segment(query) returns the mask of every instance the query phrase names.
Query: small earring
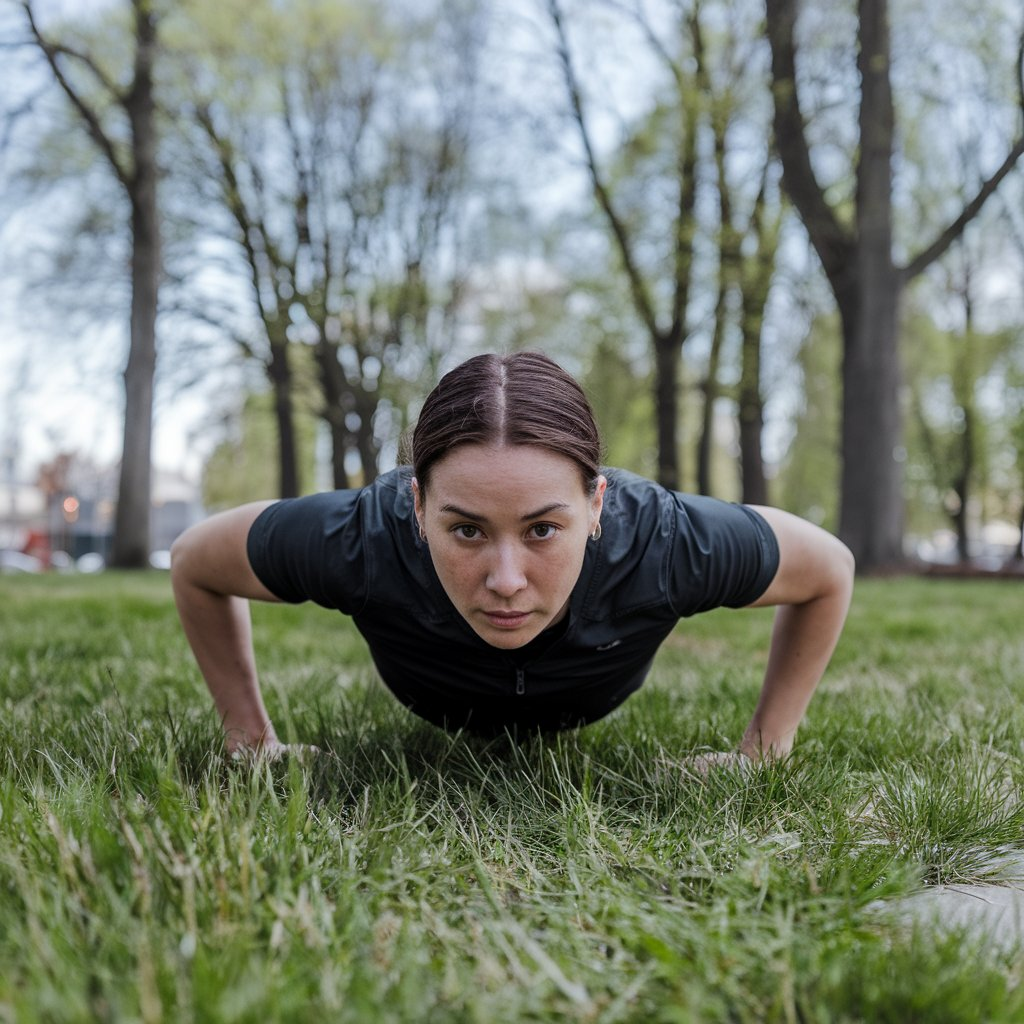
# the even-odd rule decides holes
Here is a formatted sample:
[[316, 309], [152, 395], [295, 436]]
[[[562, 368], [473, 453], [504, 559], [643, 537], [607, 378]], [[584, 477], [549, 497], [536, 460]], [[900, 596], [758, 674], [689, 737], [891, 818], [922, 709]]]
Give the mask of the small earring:
[[425, 530], [420, 526], [418, 530], [420, 540], [424, 543], [427, 543], [427, 536]]
[[597, 541], [602, 537], [602, 527], [599, 521], [590, 536], [590, 540]]

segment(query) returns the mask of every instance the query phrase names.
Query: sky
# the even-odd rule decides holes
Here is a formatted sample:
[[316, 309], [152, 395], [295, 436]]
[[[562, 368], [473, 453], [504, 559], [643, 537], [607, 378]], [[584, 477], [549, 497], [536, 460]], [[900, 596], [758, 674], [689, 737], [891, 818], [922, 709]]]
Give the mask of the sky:
[[[43, 326], [32, 314], [33, 297], [26, 298], [19, 286], [18, 266], [11, 266], [4, 252], [21, 252], [40, 225], [19, 210], [0, 222], [0, 456], [7, 466], [13, 454], [19, 480], [33, 480], [39, 464], [61, 451], [78, 451], [100, 465], [118, 460], [122, 444], [120, 415], [124, 400], [120, 377], [126, 352], [125, 327], [90, 328], [96, 333], [83, 348], [109, 354], [99, 365], [83, 366], [75, 353], [52, 343], [53, 324]], [[198, 480], [204, 460], [218, 439], [208, 424], [211, 418], [208, 397], [199, 391], [171, 394], [158, 375], [153, 454], [155, 465]], [[535, 6], [511, 0], [500, 16], [502, 44], [512, 59], [501, 74], [526, 79], [532, 74], [530, 54], [545, 44], [539, 37]], [[570, 171], [562, 179], [549, 173], [532, 197], [540, 206], [553, 208], [580, 194], [579, 174]], [[66, 14], [80, 15], [116, 5], [117, 0], [35, 0], [41, 22]], [[0, 91], [9, 102], [33, 88], [32, 68], [0, 60]], [[619, 60], [607, 66], [626, 108], [643, 100], [643, 77], [635, 66], [628, 77]], [[8, 37], [20, 17], [12, 5], [0, 9], [0, 33]], [[618, 120], [614, 118], [596, 122], [597, 138], [612, 143]], [[26, 352], [33, 356], [25, 367]]]
[[[98, 331], [86, 347], [108, 353], [102, 366], [82, 367], [70, 353], [53, 348], [47, 330], [26, 322], [30, 315], [17, 284], [17, 266], [11, 268], [3, 250], [18, 250], [19, 233], [32, 232], [32, 224], [16, 216], [0, 221], [0, 458], [17, 448], [19, 476], [31, 479], [39, 462], [62, 450], [79, 450], [99, 462], [116, 462], [121, 446], [120, 412], [124, 401], [119, 379], [125, 346], [124, 327]], [[210, 424], [209, 390], [172, 394], [165, 385], [158, 388], [154, 433], [154, 462], [162, 468], [178, 471], [197, 480], [205, 457], [219, 438]], [[492, 70], [511, 91], [551, 87], [550, 69], [528, 85], [532, 55], [545, 44], [537, 19], [522, 13], [539, 7], [524, 0], [507, 0], [500, 35], [510, 60], [502, 66], [494, 62]], [[624, 59], [620, 48], [607, 46], [607, 66], [599, 69], [600, 75], [614, 86], [614, 94], [623, 103], [618, 116], [645, 100], [651, 81], [643, 82], [642, 65]], [[570, 194], [578, 195], [581, 178], [573, 172], [549, 176], [547, 187], [533, 197], [540, 206], [557, 207]], [[41, 10], [84, 12], [110, 6], [120, 0], [36, 0]], [[13, 71], [10, 59], [0, 60], [0, 96], [13, 97], [30, 86], [24, 75]], [[600, 142], [612, 144], [620, 122], [613, 112], [595, 122]], [[18, 378], [26, 352], [46, 351], [43, 359], [34, 359], [29, 380], [23, 386]], [[12, 4], [0, 5], [0, 34], [16, 10]], [[784, 381], [774, 384], [770, 399], [780, 408], [779, 389], [787, 385]], [[784, 437], [772, 445], [777, 451], [784, 446]], [[544, 170], [550, 171], [556, 161], [546, 160]], [[785, 417], [776, 416], [776, 427]]]
[[[108, 375], [84, 371], [70, 353], [54, 348], [46, 330], [26, 323], [31, 306], [20, 289], [16, 267], [12, 267], [6, 255], [19, 251], [33, 225], [17, 211], [4, 210], [6, 215], [0, 222], [0, 266], [4, 271], [0, 286], [0, 455], [5, 462], [15, 455], [18, 479], [32, 481], [39, 464], [61, 451], [78, 451], [101, 463], [115, 462], [120, 456], [121, 444], [119, 416], [123, 403], [117, 372]], [[194, 402], [185, 399], [172, 410], [163, 402], [155, 423], [154, 461], [164, 468], [179, 469], [197, 479], [200, 467], [198, 458], [189, 452], [188, 433], [199, 415]], [[0, 61], [0, 90], [9, 104], [33, 89], [36, 80], [23, 62], [11, 57], [9, 50]], [[108, 8], [114, 0], [37, 0], [36, 7], [43, 22], [64, 12], [79, 14]], [[11, 3], [0, 9], [0, 31], [6, 39], [19, 32], [20, 15]], [[117, 350], [123, 347], [123, 339], [109, 333], [98, 335], [90, 347]]]
[[[122, 443], [120, 419], [124, 398], [118, 365], [110, 373], [82, 367], [70, 346], [55, 346], [43, 331], [34, 331], [21, 325], [21, 299], [10, 284], [0, 290], [0, 457], [17, 456], [17, 477], [25, 482], [33, 479], [40, 463], [63, 451], [76, 451], [103, 465], [118, 461]], [[197, 481], [213, 440], [196, 433], [208, 415], [208, 401], [197, 392], [172, 395], [159, 386], [154, 425], [154, 463], [163, 469], [175, 471]], [[124, 351], [123, 331], [116, 326], [97, 332], [94, 345], [116, 354]], [[50, 353], [41, 360], [37, 354], [46, 346]]]

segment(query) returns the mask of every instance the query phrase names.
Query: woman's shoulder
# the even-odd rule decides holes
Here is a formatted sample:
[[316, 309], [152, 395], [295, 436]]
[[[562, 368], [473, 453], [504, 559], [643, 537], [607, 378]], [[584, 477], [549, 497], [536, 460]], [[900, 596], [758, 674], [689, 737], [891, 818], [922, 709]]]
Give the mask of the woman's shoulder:
[[614, 517], [621, 516], [632, 517], [645, 512], [655, 514], [671, 505], [673, 493], [654, 481], [630, 471], [614, 467], [608, 467], [602, 471], [608, 482], [604, 499], [604, 514]]
[[626, 470], [612, 467], [603, 471], [608, 483], [604, 496], [601, 516], [602, 538], [600, 545], [604, 561], [612, 563], [630, 563], [639, 549], [650, 555], [652, 544], [669, 539], [674, 530], [673, 493], [652, 480]]

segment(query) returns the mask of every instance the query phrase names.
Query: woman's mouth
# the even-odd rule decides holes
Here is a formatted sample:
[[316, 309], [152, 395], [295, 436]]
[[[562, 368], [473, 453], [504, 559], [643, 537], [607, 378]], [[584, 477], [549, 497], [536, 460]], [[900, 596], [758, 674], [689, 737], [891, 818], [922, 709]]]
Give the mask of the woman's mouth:
[[517, 628], [525, 623], [531, 613], [524, 611], [499, 611], [485, 611], [484, 614], [489, 623], [493, 626], [500, 629], [512, 629]]

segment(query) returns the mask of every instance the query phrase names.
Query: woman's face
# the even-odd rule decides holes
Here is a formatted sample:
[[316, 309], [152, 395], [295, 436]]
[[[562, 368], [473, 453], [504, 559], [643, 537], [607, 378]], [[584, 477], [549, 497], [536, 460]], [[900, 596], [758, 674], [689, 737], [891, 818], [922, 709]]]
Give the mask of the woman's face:
[[524, 645], [567, 614], [570, 594], [581, 570], [588, 538], [599, 522], [606, 480], [601, 476], [593, 498], [585, 492], [577, 464], [569, 458], [529, 445], [497, 446], [473, 444], [460, 447], [434, 465], [426, 493], [413, 481], [416, 514], [421, 530], [425, 533], [434, 567], [443, 586], [456, 608], [480, 637], [495, 647], [512, 650]]

